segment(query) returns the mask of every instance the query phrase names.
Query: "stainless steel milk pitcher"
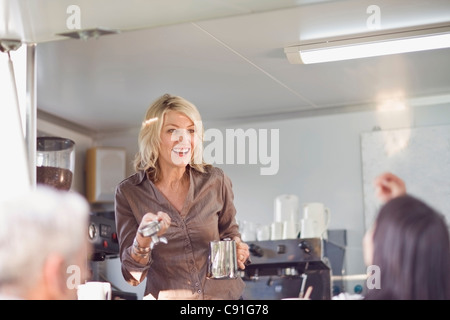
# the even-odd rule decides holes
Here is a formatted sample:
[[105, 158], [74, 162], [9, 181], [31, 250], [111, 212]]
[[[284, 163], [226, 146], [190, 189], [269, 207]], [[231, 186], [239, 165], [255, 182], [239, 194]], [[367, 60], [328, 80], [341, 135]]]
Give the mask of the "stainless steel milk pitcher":
[[233, 279], [237, 278], [238, 274], [237, 260], [236, 249], [236, 245], [235, 241], [228, 238], [226, 238], [220, 241], [210, 241], [210, 250], [208, 260], [207, 279]]

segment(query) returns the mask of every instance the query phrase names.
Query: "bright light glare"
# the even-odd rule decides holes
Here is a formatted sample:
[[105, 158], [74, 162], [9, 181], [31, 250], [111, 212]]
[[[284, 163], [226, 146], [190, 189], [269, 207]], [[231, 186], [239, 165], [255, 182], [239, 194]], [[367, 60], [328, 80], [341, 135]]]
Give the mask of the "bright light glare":
[[428, 50], [445, 48], [450, 46], [450, 34], [440, 34], [423, 37], [419, 37], [370, 43], [327, 48], [313, 49], [300, 51], [301, 60], [306, 64], [353, 59], [377, 56], [402, 53]]
[[145, 121], [144, 120], [142, 124], [143, 128], [145, 126], [147, 126], [152, 123], [158, 120], [158, 117], [153, 117], [155, 118], [151, 118]]

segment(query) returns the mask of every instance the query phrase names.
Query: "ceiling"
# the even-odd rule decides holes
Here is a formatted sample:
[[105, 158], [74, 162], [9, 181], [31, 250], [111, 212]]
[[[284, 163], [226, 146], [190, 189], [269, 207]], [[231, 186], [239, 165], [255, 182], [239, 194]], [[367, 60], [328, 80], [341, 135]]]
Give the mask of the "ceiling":
[[[0, 38], [20, 37], [23, 42], [37, 43], [37, 107], [40, 114], [71, 122], [95, 133], [115, 132], [139, 127], [150, 103], [165, 92], [185, 97], [198, 107], [206, 124], [246, 122], [327, 114], [372, 109], [385, 102], [400, 100], [417, 105], [450, 101], [450, 49], [446, 49], [311, 65], [291, 65], [284, 54], [284, 47], [306, 40], [368, 32], [369, 7], [375, 1], [355, 0], [326, 1], [250, 0], [211, 0], [207, 1], [167, 0], [148, 1], [142, 0], [88, 0], [84, 1], [46, 0], [2, 0], [0, 15], [10, 13], [0, 29]], [[446, 22], [450, 22], [450, 1], [379, 0], [375, 2], [380, 9], [381, 29], [391, 29]], [[73, 12], [66, 13], [70, 5], [77, 5], [80, 10], [81, 29], [104, 28], [119, 30], [119, 34], [111, 34], [85, 40], [64, 37], [57, 34], [73, 31], [68, 26]]]

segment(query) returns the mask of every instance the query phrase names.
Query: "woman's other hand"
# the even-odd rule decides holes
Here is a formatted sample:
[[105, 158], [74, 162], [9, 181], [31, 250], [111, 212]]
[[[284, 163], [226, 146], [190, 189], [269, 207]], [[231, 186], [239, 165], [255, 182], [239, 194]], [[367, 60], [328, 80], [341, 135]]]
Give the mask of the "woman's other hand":
[[250, 255], [249, 250], [249, 246], [245, 243], [238, 237], [237, 236], [232, 240], [234, 240], [236, 244], [236, 248], [237, 260], [238, 268], [244, 270], [245, 268], [245, 263], [249, 256]]
[[386, 172], [377, 177], [374, 182], [376, 190], [376, 195], [380, 201], [384, 203], [396, 197], [401, 196], [406, 194], [406, 187], [404, 181], [397, 176], [389, 172]]

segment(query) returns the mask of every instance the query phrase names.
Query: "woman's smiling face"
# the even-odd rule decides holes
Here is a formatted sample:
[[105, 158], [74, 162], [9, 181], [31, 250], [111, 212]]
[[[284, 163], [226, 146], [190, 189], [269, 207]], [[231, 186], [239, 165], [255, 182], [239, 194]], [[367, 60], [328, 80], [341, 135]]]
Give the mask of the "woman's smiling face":
[[194, 141], [195, 129], [194, 122], [184, 114], [180, 112], [170, 110], [165, 114], [163, 123], [160, 134], [161, 142], [159, 150], [159, 158], [160, 166], [165, 167], [184, 167], [190, 163], [191, 158], [194, 147]]

